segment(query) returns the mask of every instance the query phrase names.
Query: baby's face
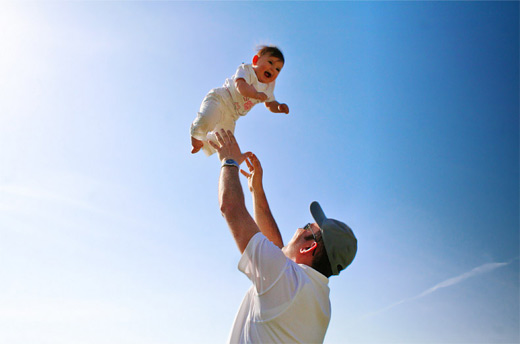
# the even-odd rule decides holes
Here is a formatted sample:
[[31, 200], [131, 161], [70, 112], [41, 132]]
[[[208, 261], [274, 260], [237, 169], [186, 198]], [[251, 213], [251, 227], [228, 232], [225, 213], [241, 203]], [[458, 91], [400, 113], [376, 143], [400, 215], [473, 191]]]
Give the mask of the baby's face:
[[281, 60], [268, 54], [263, 54], [265, 55], [258, 57], [257, 55], [253, 60], [253, 68], [258, 79], [262, 83], [269, 83], [275, 81], [282, 68], [284, 64]]

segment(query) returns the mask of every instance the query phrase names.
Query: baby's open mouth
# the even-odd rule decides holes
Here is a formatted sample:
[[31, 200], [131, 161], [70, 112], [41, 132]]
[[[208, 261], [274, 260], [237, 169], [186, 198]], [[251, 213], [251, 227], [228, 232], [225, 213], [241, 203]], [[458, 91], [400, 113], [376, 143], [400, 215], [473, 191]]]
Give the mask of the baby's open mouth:
[[271, 76], [271, 73], [267, 71], [263, 74], [268, 78], [272, 77]]

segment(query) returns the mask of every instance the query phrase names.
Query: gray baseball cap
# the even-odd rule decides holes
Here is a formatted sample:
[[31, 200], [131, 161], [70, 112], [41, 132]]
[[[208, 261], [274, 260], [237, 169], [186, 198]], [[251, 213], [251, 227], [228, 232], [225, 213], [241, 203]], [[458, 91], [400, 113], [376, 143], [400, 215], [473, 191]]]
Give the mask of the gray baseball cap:
[[320, 228], [326, 250], [331, 266], [333, 275], [339, 275], [339, 272], [352, 263], [357, 251], [357, 240], [352, 231], [346, 224], [337, 220], [327, 218], [318, 202], [315, 201], [311, 203], [310, 208], [311, 213], [314, 219]]

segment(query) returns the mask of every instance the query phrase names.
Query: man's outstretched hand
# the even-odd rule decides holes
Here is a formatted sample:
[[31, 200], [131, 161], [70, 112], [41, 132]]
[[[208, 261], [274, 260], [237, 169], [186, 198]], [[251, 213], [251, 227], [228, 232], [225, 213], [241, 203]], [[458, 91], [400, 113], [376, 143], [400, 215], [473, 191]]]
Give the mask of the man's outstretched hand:
[[251, 192], [258, 191], [262, 190], [262, 182], [263, 170], [259, 160], [254, 153], [249, 152], [245, 154], [247, 159], [245, 160], [249, 170], [249, 173], [242, 169], [240, 171], [248, 180], [248, 185]]
[[251, 152], [241, 153], [240, 148], [232, 132], [228, 130], [221, 129], [220, 132], [215, 133], [217, 139], [217, 143], [209, 141], [212, 147], [217, 151], [220, 162], [225, 159], [231, 159], [235, 160], [240, 165]]

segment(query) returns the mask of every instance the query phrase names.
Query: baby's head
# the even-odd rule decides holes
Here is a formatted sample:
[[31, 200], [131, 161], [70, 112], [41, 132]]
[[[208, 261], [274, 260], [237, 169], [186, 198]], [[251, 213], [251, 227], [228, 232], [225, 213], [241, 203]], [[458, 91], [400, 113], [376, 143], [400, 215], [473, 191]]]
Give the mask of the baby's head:
[[273, 46], [261, 46], [256, 55], [253, 57], [252, 66], [258, 79], [262, 83], [269, 83], [275, 81], [284, 64], [284, 57], [281, 51], [277, 47]]

